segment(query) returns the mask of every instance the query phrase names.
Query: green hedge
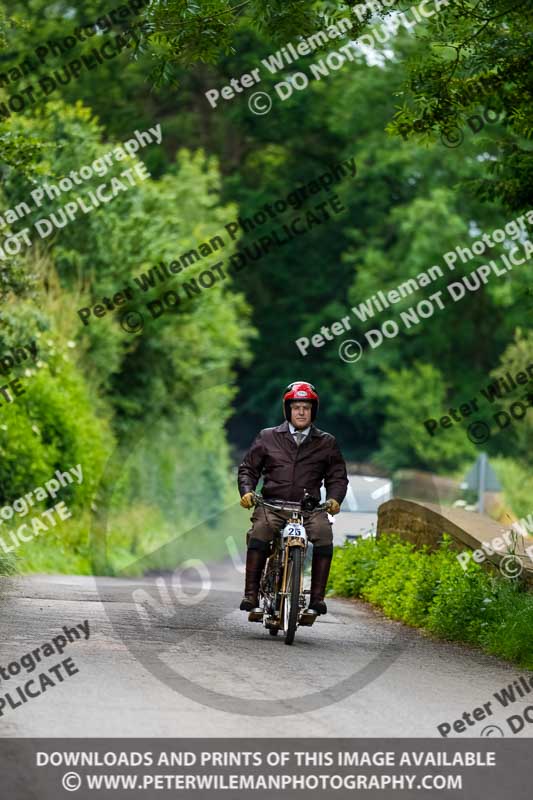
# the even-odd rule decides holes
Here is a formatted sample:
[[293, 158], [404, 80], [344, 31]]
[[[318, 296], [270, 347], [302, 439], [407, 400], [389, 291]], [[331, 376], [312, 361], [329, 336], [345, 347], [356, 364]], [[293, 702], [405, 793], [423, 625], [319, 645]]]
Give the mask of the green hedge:
[[420, 550], [394, 536], [348, 542], [335, 550], [328, 586], [337, 595], [362, 598], [382, 608], [386, 615], [411, 625], [425, 628], [441, 638], [466, 642], [480, 647], [490, 653], [533, 669], [533, 597], [516, 582], [493, 576], [472, 561], [465, 572], [457, 560], [455, 551], [451, 549], [449, 536], [445, 538], [438, 551]]

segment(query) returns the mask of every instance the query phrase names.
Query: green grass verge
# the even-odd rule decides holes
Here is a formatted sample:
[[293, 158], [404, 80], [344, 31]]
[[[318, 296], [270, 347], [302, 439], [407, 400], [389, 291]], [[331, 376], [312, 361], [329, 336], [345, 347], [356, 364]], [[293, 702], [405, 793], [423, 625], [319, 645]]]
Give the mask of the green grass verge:
[[8, 555], [0, 555], [0, 576], [7, 576], [15, 574], [16, 570], [15, 560]]
[[480, 647], [487, 652], [533, 670], [533, 595], [516, 582], [493, 576], [472, 561], [465, 572], [457, 561], [457, 552], [451, 549], [449, 536], [445, 538], [438, 551], [430, 552], [426, 549], [419, 549], [395, 536], [346, 543], [335, 550], [328, 586], [336, 595], [362, 598], [380, 607], [387, 616], [414, 626], [424, 628], [441, 638], [465, 642]]
[[15, 531], [20, 522], [11, 527], [5, 524], [2, 533], [6, 546], [14, 548], [9, 555], [0, 555], [0, 575], [41, 573], [46, 574], [107, 575], [127, 577], [141, 576], [149, 571], [171, 571], [184, 562], [194, 560], [206, 563], [245, 552], [245, 533], [249, 526], [249, 514], [243, 510], [233, 495], [219, 513], [201, 521], [202, 508], [175, 515], [163, 515], [159, 508], [138, 503], [127, 509], [114, 512], [100, 524], [87, 512], [58, 523], [47, 531], [15, 547], [8, 531]]

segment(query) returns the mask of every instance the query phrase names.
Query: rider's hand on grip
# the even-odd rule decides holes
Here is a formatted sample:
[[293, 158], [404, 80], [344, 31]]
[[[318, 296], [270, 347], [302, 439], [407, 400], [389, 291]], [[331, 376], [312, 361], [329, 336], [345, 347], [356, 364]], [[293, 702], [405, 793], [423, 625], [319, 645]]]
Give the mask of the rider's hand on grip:
[[340, 505], [335, 499], [331, 498], [326, 501], [326, 508], [328, 512], [329, 513], [333, 515], [337, 514], [340, 510]]
[[249, 493], [246, 493], [241, 497], [240, 504], [243, 508], [249, 509], [253, 507], [254, 503], [253, 494], [252, 492], [247, 492]]

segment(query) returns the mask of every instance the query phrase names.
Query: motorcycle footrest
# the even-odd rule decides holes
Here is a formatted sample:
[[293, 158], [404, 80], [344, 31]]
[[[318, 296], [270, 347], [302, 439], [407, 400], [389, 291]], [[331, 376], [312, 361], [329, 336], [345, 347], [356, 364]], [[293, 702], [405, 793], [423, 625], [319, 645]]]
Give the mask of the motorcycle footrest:
[[249, 612], [248, 619], [248, 621], [253, 622], [262, 622], [263, 618], [263, 609], [261, 608], [256, 608]]
[[318, 615], [316, 611], [308, 609], [306, 609], [300, 614], [299, 625], [302, 626], [311, 626], [319, 615]]

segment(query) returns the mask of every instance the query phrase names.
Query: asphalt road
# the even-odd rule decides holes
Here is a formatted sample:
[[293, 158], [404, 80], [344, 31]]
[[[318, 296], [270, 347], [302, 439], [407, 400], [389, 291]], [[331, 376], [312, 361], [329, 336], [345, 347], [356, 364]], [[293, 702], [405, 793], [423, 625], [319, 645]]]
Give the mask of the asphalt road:
[[[61, 657], [50, 655], [27, 677], [25, 671], [0, 683], [2, 696], [54, 664], [70, 656], [79, 671], [15, 709], [5, 705], [0, 721], [0, 736], [108, 736], [119, 737], [255, 736], [438, 737], [437, 726], [491, 700], [494, 715], [469, 727], [461, 736], [479, 736], [488, 725], [498, 725], [508, 738], [512, 735], [505, 720], [533, 702], [533, 693], [505, 710], [492, 695], [525, 672], [465, 647], [431, 640], [428, 636], [384, 618], [365, 604], [337, 599], [328, 601], [330, 612], [311, 628], [298, 629], [294, 646], [286, 646], [281, 636], [271, 637], [261, 625], [247, 622], [247, 615], [237, 610], [242, 588], [242, 566], [237, 559], [210, 564], [202, 582], [193, 568], [178, 575], [131, 580], [60, 576], [16, 578], [2, 580], [0, 635], [0, 663], [3, 667], [60, 634], [62, 627], [89, 621], [90, 638], [70, 643]], [[520, 735], [532, 736], [533, 725], [528, 723]]]

